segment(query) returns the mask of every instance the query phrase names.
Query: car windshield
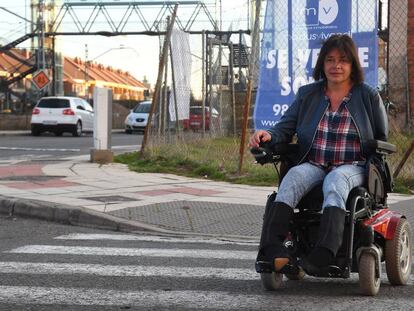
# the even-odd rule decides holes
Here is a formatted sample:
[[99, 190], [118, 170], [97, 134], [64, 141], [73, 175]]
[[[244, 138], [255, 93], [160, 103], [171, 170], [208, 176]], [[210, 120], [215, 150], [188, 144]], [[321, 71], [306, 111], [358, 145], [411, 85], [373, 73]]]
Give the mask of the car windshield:
[[39, 108], [68, 108], [70, 107], [70, 103], [68, 99], [54, 98], [45, 98], [40, 100], [37, 106]]
[[141, 103], [143, 104], [139, 104], [136, 108], [135, 106], [134, 113], [148, 113], [150, 112], [151, 104], [149, 103]]
[[[194, 115], [202, 115], [202, 107], [190, 107], [190, 113]], [[207, 110], [206, 112], [208, 112]]]

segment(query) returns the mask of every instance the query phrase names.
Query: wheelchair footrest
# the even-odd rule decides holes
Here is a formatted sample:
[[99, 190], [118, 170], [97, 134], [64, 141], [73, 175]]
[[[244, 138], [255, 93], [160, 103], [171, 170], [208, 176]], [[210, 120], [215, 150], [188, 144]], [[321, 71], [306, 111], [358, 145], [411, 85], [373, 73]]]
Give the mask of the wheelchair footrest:
[[330, 266], [329, 266], [318, 269], [318, 271], [313, 271], [312, 273], [306, 272], [309, 275], [317, 277], [321, 277], [338, 278], [346, 278], [346, 273], [344, 270], [337, 266], [332, 265]]
[[267, 261], [257, 261], [256, 260], [255, 267], [257, 273], [270, 273], [274, 272], [274, 268], [271, 262]]
[[[271, 262], [267, 261], [256, 261], [255, 266], [257, 274], [258, 273], [270, 273], [275, 272], [275, 269]], [[280, 271], [277, 272], [284, 274], [297, 274], [300, 272], [301, 268], [296, 264], [287, 263]]]

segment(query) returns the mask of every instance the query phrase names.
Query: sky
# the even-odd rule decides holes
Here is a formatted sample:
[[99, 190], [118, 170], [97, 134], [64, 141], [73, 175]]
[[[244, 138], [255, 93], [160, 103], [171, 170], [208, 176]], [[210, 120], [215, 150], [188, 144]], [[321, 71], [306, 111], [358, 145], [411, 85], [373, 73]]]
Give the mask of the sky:
[[[79, 57], [84, 60], [87, 48], [88, 59], [107, 65], [127, 71], [141, 81], [145, 76], [153, 86], [156, 82], [158, 70], [159, 46], [159, 38], [141, 35], [137, 36], [129, 36], [108, 37], [98, 36], [61, 36], [59, 42], [64, 55], [72, 57]], [[227, 30], [232, 23], [232, 30], [247, 29], [247, 7], [251, 0], [222, 0], [222, 29]], [[29, 28], [28, 23], [0, 9], [0, 43], [5, 44], [23, 35]], [[30, 20], [30, 0], [0, 0], [0, 6], [16, 13]], [[201, 63], [199, 59], [201, 55], [201, 45], [200, 36], [192, 35], [190, 39], [191, 48], [194, 55], [193, 60], [192, 72], [196, 75], [201, 73]], [[219, 18], [220, 0], [208, 0], [204, 1], [213, 17]], [[149, 20], [151, 15], [159, 12], [159, 7], [152, 9], [148, 8], [144, 13]], [[114, 20], [119, 19], [119, 13], [115, 10], [111, 10], [110, 13]], [[30, 48], [30, 39], [17, 46]], [[74, 30], [73, 26], [68, 23], [64, 26], [67, 31]], [[99, 0], [82, 0], [86, 2], [95, 3]], [[120, 0], [105, 0], [105, 2], [115, 2]], [[192, 29], [197, 29], [199, 25], [195, 23]], [[65, 0], [69, 2], [76, 2], [73, 0]], [[177, 15], [180, 16], [180, 8]], [[203, 15], [202, 19], [206, 19]]]

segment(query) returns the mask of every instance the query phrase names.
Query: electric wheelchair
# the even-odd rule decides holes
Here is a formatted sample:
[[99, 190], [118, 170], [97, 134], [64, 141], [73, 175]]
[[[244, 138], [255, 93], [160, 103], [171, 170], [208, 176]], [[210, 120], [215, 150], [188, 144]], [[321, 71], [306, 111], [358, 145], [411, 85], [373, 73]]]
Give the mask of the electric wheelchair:
[[[336, 256], [334, 265], [321, 269], [315, 277], [344, 278], [350, 278], [352, 272], [358, 272], [361, 294], [373, 296], [378, 293], [380, 286], [382, 269], [380, 264], [385, 261], [386, 272], [389, 282], [393, 285], [405, 285], [409, 281], [411, 272], [411, 227], [405, 216], [388, 209], [387, 200], [387, 192], [392, 191], [393, 185], [392, 177], [386, 160], [386, 156], [396, 151], [395, 146], [386, 142], [374, 140], [366, 142], [367, 150], [365, 150], [367, 179], [365, 186], [352, 189], [347, 201], [345, 227], [342, 244]], [[300, 259], [306, 257], [315, 245], [317, 239], [323, 199], [322, 184], [314, 188], [303, 198], [295, 209], [293, 220], [290, 224], [290, 233], [284, 242], [284, 246], [288, 249], [291, 259], [287, 265], [279, 272], [275, 272], [273, 263], [265, 260], [258, 255], [255, 265], [256, 271], [260, 274], [263, 287], [267, 290], [277, 290], [282, 284], [284, 275], [291, 280], [300, 280], [306, 275], [298, 263]], [[263, 142], [258, 148], [252, 148], [251, 152], [259, 164], [273, 163], [278, 173], [280, 182], [289, 169], [297, 163], [298, 144], [278, 144], [271, 146]], [[268, 197], [266, 208], [275, 200], [276, 191]]]

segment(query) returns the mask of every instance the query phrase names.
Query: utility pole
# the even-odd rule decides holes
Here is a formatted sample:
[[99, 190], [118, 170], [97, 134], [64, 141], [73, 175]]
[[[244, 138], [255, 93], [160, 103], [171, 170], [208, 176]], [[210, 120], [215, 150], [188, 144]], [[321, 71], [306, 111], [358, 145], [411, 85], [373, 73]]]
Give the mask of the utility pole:
[[40, 70], [44, 70], [46, 66], [45, 61], [45, 53], [44, 49], [45, 39], [45, 26], [44, 15], [45, 5], [44, 0], [39, 0], [38, 3], [38, 18], [37, 22], [38, 32], [38, 67]]
[[88, 51], [88, 44], [85, 44], [85, 59], [84, 63], [85, 71], [84, 70], [85, 76], [85, 98], [89, 103], [89, 74], [88, 70], [89, 68]]

